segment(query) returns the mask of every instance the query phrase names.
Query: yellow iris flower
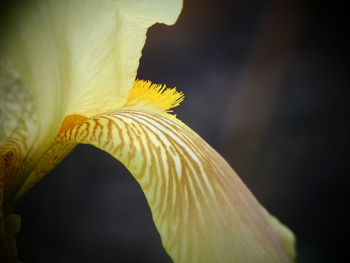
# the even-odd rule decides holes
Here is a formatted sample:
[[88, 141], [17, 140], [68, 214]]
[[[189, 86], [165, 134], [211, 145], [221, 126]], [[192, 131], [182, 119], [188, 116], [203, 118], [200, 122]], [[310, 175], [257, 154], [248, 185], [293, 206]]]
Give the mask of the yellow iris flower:
[[171, 108], [177, 106], [184, 98], [181, 92], [145, 81], [135, 81], [141, 50], [145, 42], [147, 29], [156, 22], [171, 24], [175, 22], [182, 8], [182, 2], [175, 0], [29, 0], [14, 4], [0, 4], [0, 178], [0, 262], [13, 262], [17, 260], [14, 238], [20, 224], [19, 216], [13, 214], [15, 205], [28, 190], [60, 162], [78, 143], [91, 144], [109, 153], [125, 165], [136, 179], [144, 191], [152, 212], [152, 216], [166, 250], [174, 262], [293, 262], [295, 255], [293, 234], [262, 207], [224, 159], [194, 132], [171, 113]]

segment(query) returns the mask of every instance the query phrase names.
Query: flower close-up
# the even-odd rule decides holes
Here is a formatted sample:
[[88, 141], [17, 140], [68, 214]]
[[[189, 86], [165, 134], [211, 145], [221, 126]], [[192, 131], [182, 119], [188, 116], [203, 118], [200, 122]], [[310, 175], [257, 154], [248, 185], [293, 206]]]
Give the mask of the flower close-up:
[[198, 135], [176, 117], [172, 110], [186, 98], [183, 93], [165, 85], [137, 79], [137, 71], [148, 28], [155, 23], [175, 24], [182, 8], [182, 2], [174, 0], [104, 0], [100, 1], [90, 0], [30, 0], [28, 1], [0, 2], [0, 160], [0, 262], [16, 262], [21, 260], [21, 251], [17, 252], [15, 238], [20, 228], [20, 215], [16, 215], [16, 206], [29, 190], [45, 176], [79, 144], [90, 144], [110, 154], [130, 171], [144, 192], [164, 248], [174, 262], [293, 262], [296, 256], [294, 234], [264, 209], [225, 160]]

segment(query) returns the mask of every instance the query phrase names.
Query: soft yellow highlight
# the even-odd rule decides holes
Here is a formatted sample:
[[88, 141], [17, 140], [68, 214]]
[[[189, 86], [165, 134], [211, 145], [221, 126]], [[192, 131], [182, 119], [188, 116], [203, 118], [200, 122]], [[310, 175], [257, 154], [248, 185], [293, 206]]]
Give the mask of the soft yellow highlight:
[[175, 88], [167, 88], [165, 84], [155, 84], [150, 81], [136, 80], [132, 89], [129, 95], [128, 101], [124, 107], [140, 106], [152, 109], [158, 109], [163, 110], [167, 112], [172, 112], [172, 108], [179, 106], [184, 99], [184, 95], [182, 92], [178, 92]]

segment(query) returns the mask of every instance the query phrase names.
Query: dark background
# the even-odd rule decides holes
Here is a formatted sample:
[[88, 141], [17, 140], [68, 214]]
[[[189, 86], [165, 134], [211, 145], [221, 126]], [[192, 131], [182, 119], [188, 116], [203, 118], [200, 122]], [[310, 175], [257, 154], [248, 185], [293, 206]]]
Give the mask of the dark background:
[[[185, 92], [186, 99], [176, 111], [177, 116], [198, 133], [225, 157], [264, 206], [295, 232], [298, 242], [299, 262], [346, 262], [349, 230], [345, 213], [349, 205], [347, 191], [349, 182], [346, 153], [349, 131], [345, 122], [348, 82], [346, 51], [348, 47], [345, 8], [336, 2], [308, 1], [278, 1], [238, 0], [230, 1], [188, 0], [176, 25], [172, 27], [157, 25], [150, 28], [137, 78], [151, 80], [156, 83], [165, 83]], [[22, 228], [18, 238], [20, 256], [24, 262], [104, 262], [171, 262], [161, 245], [142, 191], [127, 170], [107, 154], [89, 146], [81, 145], [49, 175], [29, 192], [18, 207], [17, 212], [22, 215]]]

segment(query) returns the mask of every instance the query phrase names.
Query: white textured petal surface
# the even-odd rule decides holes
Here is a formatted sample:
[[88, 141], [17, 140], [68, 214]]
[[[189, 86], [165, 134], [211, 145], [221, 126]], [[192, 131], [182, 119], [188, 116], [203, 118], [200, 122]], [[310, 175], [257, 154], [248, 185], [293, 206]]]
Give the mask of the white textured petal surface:
[[292, 262], [294, 255], [294, 238], [292, 233], [274, 218], [270, 216], [254, 197], [232, 169], [212, 148], [190, 129], [171, 115], [142, 112], [129, 110], [111, 113], [94, 117], [70, 129], [58, 137], [58, 142], [65, 143], [77, 142], [91, 144], [109, 153], [122, 162], [133, 174], [143, 189], [151, 209], [154, 221], [161, 236], [163, 245], [175, 262], [264, 262], [269, 263]]
[[[25, 180], [24, 176], [26, 172], [26, 169], [30, 169], [30, 164], [33, 159], [33, 149], [37, 142], [37, 138], [40, 137], [40, 131], [38, 117], [33, 97], [24, 86], [19, 77], [15, 72], [11, 72], [0, 66], [0, 155], [0, 174], [2, 174], [1, 182], [4, 186], [4, 194], [6, 199], [17, 190], [21, 184]], [[0, 196], [0, 201], [4, 200]]]

